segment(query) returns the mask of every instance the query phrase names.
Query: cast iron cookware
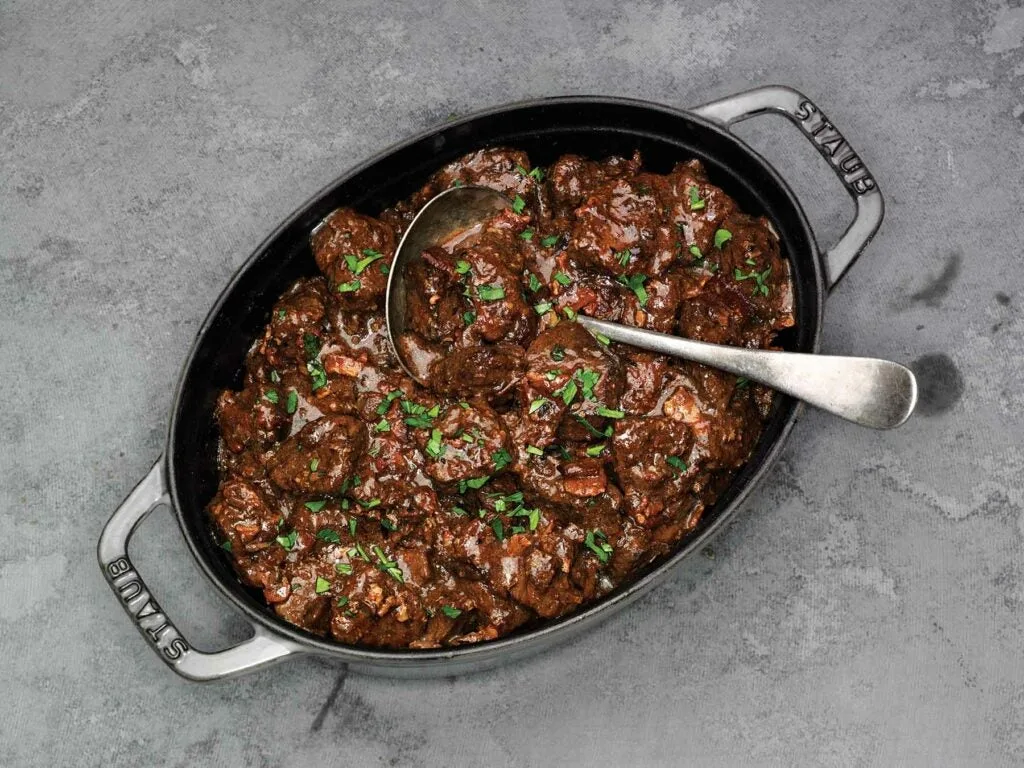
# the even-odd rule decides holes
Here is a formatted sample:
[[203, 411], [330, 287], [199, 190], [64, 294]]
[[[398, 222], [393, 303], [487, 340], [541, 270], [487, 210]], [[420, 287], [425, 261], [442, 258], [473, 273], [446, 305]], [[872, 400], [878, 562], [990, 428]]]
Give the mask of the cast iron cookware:
[[[565, 152], [599, 158], [641, 150], [648, 169], [665, 174], [677, 161], [696, 156], [703, 162], [712, 181], [732, 196], [747, 213], [769, 217], [793, 270], [796, 326], [779, 336], [783, 348], [803, 352], [818, 351], [824, 298], [876, 232], [884, 213], [883, 199], [869, 170], [821, 110], [801, 93], [786, 87], [768, 85], [685, 111], [649, 102], [596, 96], [547, 98], [489, 109], [427, 131], [389, 149], [341, 176], [299, 208], [256, 249], [220, 295], [198, 332], [177, 386], [164, 454], [111, 517], [101, 535], [97, 555], [106, 580], [140, 632], [162, 661], [190, 680], [212, 680], [245, 673], [299, 654], [319, 654], [346, 663], [354, 670], [394, 676], [419, 677], [456, 674], [484, 669], [549, 648], [611, 616], [661, 582], [682, 560], [700, 551], [736, 512], [741, 502], [773, 463], [802, 409], [797, 401], [780, 396], [752, 458], [674, 554], [649, 568], [635, 581], [574, 613], [483, 644], [432, 650], [378, 650], [341, 645], [310, 635], [278, 618], [255, 593], [241, 584], [210, 534], [204, 509], [217, 488], [215, 402], [221, 389], [239, 386], [246, 352], [267, 321], [273, 302], [296, 278], [316, 272], [308, 240], [314, 226], [335, 207], [346, 205], [372, 215], [418, 189], [435, 169], [469, 152], [487, 146], [509, 146], [527, 151], [535, 165], [547, 165]], [[171, 506], [192, 556], [214, 588], [253, 624], [253, 637], [227, 650], [208, 652], [193, 647], [160, 607], [127, 554], [127, 543], [140, 522], [161, 503]], [[822, 253], [795, 195], [775, 170], [729, 130], [735, 123], [763, 113], [779, 113], [795, 123], [830, 164], [857, 206], [854, 220], [834, 248]]]

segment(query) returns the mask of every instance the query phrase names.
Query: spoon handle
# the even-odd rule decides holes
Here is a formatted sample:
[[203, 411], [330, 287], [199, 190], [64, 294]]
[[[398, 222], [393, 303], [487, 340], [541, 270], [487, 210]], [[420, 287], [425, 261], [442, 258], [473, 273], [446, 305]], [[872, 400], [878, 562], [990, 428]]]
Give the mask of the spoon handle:
[[735, 347], [700, 342], [671, 335], [594, 319], [580, 315], [577, 320], [593, 333], [600, 333], [614, 341], [708, 365], [758, 382], [852, 422], [877, 429], [897, 428], [909, 418], [917, 401], [917, 384], [913, 373], [906, 367], [882, 359], [820, 355]]

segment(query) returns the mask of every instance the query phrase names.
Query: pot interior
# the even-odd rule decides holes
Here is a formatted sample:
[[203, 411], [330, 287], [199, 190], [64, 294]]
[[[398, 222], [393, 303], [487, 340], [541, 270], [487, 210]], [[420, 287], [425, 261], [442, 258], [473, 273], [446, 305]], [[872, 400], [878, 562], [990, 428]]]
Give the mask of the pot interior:
[[[559, 98], [495, 109], [448, 124], [389, 150], [342, 177], [317, 194], [261, 244], [221, 295], [199, 332], [184, 371], [172, 413], [168, 450], [168, 475], [176, 511], [190, 548], [211, 580], [250, 617], [285, 635], [316, 642], [314, 638], [277, 618], [257, 592], [242, 586], [208, 531], [204, 509], [217, 488], [215, 402], [222, 388], [240, 388], [245, 354], [267, 321], [275, 299], [296, 279], [316, 272], [308, 242], [309, 231], [332, 209], [344, 204], [371, 215], [416, 191], [439, 166], [481, 147], [503, 145], [525, 150], [534, 165], [546, 166], [566, 152], [595, 158], [641, 150], [646, 170], [665, 173], [677, 162], [695, 157], [703, 161], [711, 180], [732, 196], [746, 213], [767, 216], [779, 234], [794, 275], [796, 327], [781, 334], [778, 341], [786, 350], [811, 352], [816, 348], [824, 290], [816, 245], [804, 215], [788, 187], [767, 164], [727, 132], [684, 113], [647, 103], [603, 98]], [[694, 539], [732, 513], [741, 494], [765, 467], [792, 422], [797, 402], [780, 396], [753, 457], [673, 557], [648, 570], [662, 571], [694, 548]], [[394, 651], [390, 655], [408, 656], [416, 651]], [[585, 610], [592, 611], [613, 594]]]

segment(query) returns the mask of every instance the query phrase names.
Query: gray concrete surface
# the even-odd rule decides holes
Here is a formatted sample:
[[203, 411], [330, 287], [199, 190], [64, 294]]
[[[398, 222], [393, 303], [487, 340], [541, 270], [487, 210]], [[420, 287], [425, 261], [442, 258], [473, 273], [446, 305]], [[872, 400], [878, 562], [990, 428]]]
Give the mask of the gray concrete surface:
[[[0, 494], [0, 763], [7, 765], [622, 765], [981, 766], [1024, 764], [1024, 415], [1024, 260], [1024, 8], [1011, 2], [669, 2], [363, 3], [169, 1], [158, 3], [5, 0], [0, 6]], [[817, 98], [869, 161], [889, 202], [883, 230], [828, 303], [825, 349], [913, 361], [924, 383], [920, 414], [898, 433], [875, 434], [811, 412], [796, 428], [780, 466], [713, 550], [633, 609], [577, 642], [529, 662], [470, 678], [412, 683], [345, 675], [331, 663], [303, 658], [234, 682], [203, 687], [181, 681], [158, 662], [112, 599], [95, 564], [94, 545], [104, 520], [160, 453], [173, 385], [197, 325], [235, 268], [278, 220], [340, 171], [415, 130], [487, 105], [534, 96], [584, 92], [625, 95], [685, 106], [766, 82], [792, 83]], [[166, 610], [201, 648], [222, 646], [245, 635], [245, 626], [203, 583], [167, 513], [145, 524], [134, 552]], [[840, 233], [850, 206], [820, 160], [791, 127], [767, 118], [741, 131], [791, 178], [825, 243]]]

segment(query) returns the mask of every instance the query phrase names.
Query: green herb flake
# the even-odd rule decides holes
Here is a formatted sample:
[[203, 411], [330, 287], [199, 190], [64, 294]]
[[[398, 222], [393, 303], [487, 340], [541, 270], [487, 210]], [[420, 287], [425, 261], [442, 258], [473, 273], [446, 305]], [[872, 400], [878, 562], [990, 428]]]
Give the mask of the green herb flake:
[[762, 272], [752, 269], [749, 273], [745, 273], [738, 268], [734, 268], [734, 278], [739, 281], [753, 280], [755, 284], [753, 295], [756, 296], [759, 292], [764, 296], [768, 296], [770, 292], [770, 287], [766, 282], [772, 270], [770, 266]]
[[374, 545], [372, 549], [379, 562], [377, 567], [399, 582], [404, 584], [404, 576], [401, 570], [395, 561], [388, 559], [379, 546]]
[[379, 433], [389, 432], [391, 428], [390, 423], [386, 418], [382, 418], [374, 427], [375, 431]]
[[356, 503], [365, 509], [372, 509], [381, 505], [382, 502], [380, 498], [374, 498], [367, 501], [356, 499]]
[[350, 281], [344, 282], [339, 284], [336, 289], [338, 293], [346, 293], [358, 291], [361, 287], [361, 282], [358, 278]]
[[565, 348], [560, 345], [556, 345], [552, 347], [550, 354], [551, 359], [557, 362], [564, 360], [565, 356]]
[[344, 258], [349, 269], [352, 273], [358, 275], [362, 273], [369, 265], [378, 260], [384, 258], [383, 254], [373, 249], [365, 249], [361, 252], [365, 258], [359, 259], [353, 254], [345, 254]]
[[270, 378], [271, 382], [276, 384], [280, 383], [281, 379], [279, 373], [275, 370], [271, 370], [270, 374]]
[[308, 333], [303, 334], [303, 347], [307, 359], [312, 359], [317, 357], [322, 347], [321, 340], [316, 335]]
[[455, 269], [458, 274], [463, 275], [469, 274], [471, 270], [471, 266], [468, 261], [463, 260], [459, 260], [456, 264]]
[[542, 283], [535, 274], [531, 272], [528, 279], [528, 285], [531, 291], [531, 292], [535, 292], [542, 287]]
[[688, 191], [689, 197], [690, 209], [693, 211], [701, 210], [705, 208], [705, 201], [700, 196], [700, 189], [696, 186], [691, 186]]
[[484, 301], [496, 301], [505, 298], [505, 291], [503, 287], [499, 285], [494, 285], [486, 284], [477, 286], [477, 293], [480, 299]]
[[544, 172], [541, 168], [537, 167], [530, 170], [529, 176], [531, 177], [538, 183], [542, 182], [544, 177]]
[[286, 316], [286, 312], [283, 308], [277, 310], [276, 316], [278, 320], [284, 320]]
[[289, 534], [276, 537], [276, 541], [283, 547], [288, 550], [290, 550], [294, 548], [297, 542], [298, 534], [296, 530], [292, 530]]
[[705, 257], [700, 249], [697, 245], [689, 245], [689, 252], [694, 256], [694, 262], [698, 262], [703, 261]]
[[475, 321], [477, 316], [475, 312], [469, 311], [463, 312], [462, 318], [465, 325], [469, 326]]
[[565, 405], [570, 405], [578, 392], [578, 385], [574, 379], [570, 379], [564, 386], [554, 392], [553, 395], [561, 397]]
[[286, 411], [289, 415], [294, 414], [297, 409], [298, 403], [298, 394], [295, 389], [290, 390], [286, 400]]
[[226, 540], [219, 545], [224, 550], [228, 552], [232, 552], [232, 544], [230, 540]]
[[331, 586], [331, 582], [319, 576], [315, 580], [315, 591], [317, 595], [324, 594], [330, 590]]
[[309, 372], [313, 393], [326, 386], [328, 381], [326, 372], [322, 364], [319, 360], [312, 360], [306, 363], [307, 372]]
[[561, 235], [552, 235], [545, 237], [541, 240], [541, 244], [545, 247], [550, 248], [554, 246], [558, 243], [561, 238]]
[[581, 383], [585, 399], [591, 400], [595, 400], [594, 388], [600, 379], [600, 373], [589, 369], [583, 369], [576, 372], [576, 376]]
[[381, 527], [388, 531], [393, 531], [397, 530], [397, 526], [395, 522], [390, 519], [386, 517], [382, 517], [379, 522], [380, 522]]
[[350, 563], [340, 562], [341, 561], [334, 563], [334, 568], [336, 572], [342, 575], [351, 575], [354, 569]]
[[545, 452], [541, 449], [533, 445], [526, 445], [526, 452], [531, 455], [538, 456], [543, 456]]
[[490, 524], [493, 531], [497, 539], [500, 541], [504, 541], [504, 526], [502, 520], [499, 518], [494, 518]]
[[279, 401], [279, 396], [276, 390], [268, 390], [263, 394], [263, 398], [273, 404], [277, 404]]
[[315, 500], [313, 501], [308, 501], [304, 503], [304, 506], [312, 512], [316, 513], [321, 511], [327, 503], [327, 500]]
[[512, 463], [512, 456], [508, 451], [503, 448], [492, 454], [492, 460], [494, 463], [496, 472], [500, 471], [510, 464]]
[[346, 596], [342, 596], [338, 598], [337, 603], [336, 603], [338, 607], [345, 607], [349, 602], [349, 598]]
[[606, 447], [604, 443], [592, 446], [591, 446], [586, 449], [586, 455], [590, 457], [599, 457]]
[[531, 241], [535, 233], [533, 229], [527, 228], [520, 234], [520, 238], [526, 241]]
[[524, 178], [529, 176], [529, 171], [525, 167], [518, 163], [515, 167], [515, 171]]
[[388, 410], [392, 402], [396, 399], [404, 396], [404, 392], [401, 390], [394, 390], [389, 392], [382, 403], [377, 406], [376, 411], [377, 415], [384, 415]]
[[566, 287], [570, 285], [572, 281], [570, 277], [566, 273], [559, 271], [554, 274], [553, 279], [558, 283], [564, 287]]
[[538, 315], [543, 315], [551, 310], [553, 306], [552, 302], [545, 301], [535, 305], [534, 308]]
[[442, 434], [441, 430], [437, 428], [433, 428], [429, 439], [426, 445], [426, 451], [431, 457], [436, 459], [441, 457], [445, 452], [445, 447], [442, 441]]
[[584, 545], [593, 552], [602, 563], [607, 563], [614, 550], [612, 546], [608, 543], [606, 535], [599, 529], [586, 532]]
[[609, 337], [599, 332], [594, 334], [598, 342], [606, 346], [610, 345], [611, 341]]
[[736, 388], [741, 390], [749, 387], [750, 381], [745, 377], [737, 377], [736, 382]]
[[598, 415], [609, 418], [616, 419], [624, 418], [625, 414], [623, 410], [610, 409], [604, 406], [600, 406], [597, 410]]
[[572, 308], [567, 306], [568, 307], [564, 307], [563, 311], [565, 315], [570, 321], [574, 321], [577, 315], [577, 311]]
[[688, 472], [688, 464], [678, 456], [668, 456], [665, 461], [672, 467], [682, 473]]
[[309, 470], [312, 472], [316, 472], [318, 469], [320, 463], [318, 458], [314, 457], [309, 463]]
[[732, 239], [732, 234], [729, 230], [720, 228], [716, 230], [714, 237], [714, 244], [716, 248], [721, 249], [725, 243]]
[[348, 522], [348, 527], [350, 536], [355, 537], [356, 535], [358, 520], [354, 517], [349, 517]]
[[526, 205], [525, 201], [520, 195], [516, 195], [513, 201], [512, 210], [517, 214], [521, 214], [523, 211]]
[[628, 265], [632, 259], [633, 253], [633, 249], [625, 249], [621, 251], [613, 254], [620, 266], [624, 267]]
[[640, 307], [645, 308], [647, 305], [649, 297], [644, 285], [647, 279], [646, 275], [640, 274], [635, 274], [630, 276], [620, 275], [617, 279], [618, 282], [628, 287], [632, 290], [636, 297]]
[[317, 538], [328, 543], [340, 543], [340, 538], [338, 533], [332, 529], [328, 528], [324, 528], [317, 532]]
[[442, 613], [449, 618], [453, 619], [457, 618], [461, 615], [462, 611], [459, 609], [449, 605], [444, 605], [441, 609]]

